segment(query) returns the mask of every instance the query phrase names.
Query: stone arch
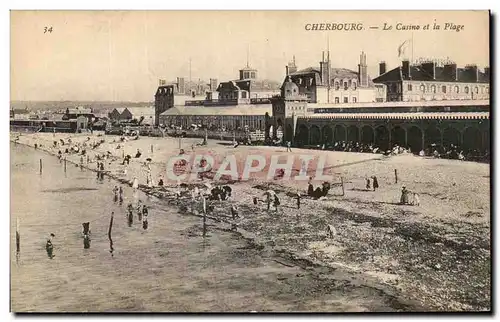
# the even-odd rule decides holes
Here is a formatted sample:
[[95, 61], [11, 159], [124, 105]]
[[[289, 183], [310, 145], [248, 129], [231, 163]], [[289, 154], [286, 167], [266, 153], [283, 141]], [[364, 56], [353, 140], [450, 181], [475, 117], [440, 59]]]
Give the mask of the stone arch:
[[358, 127], [354, 125], [350, 125], [347, 129], [347, 141], [359, 142], [359, 132]]
[[452, 144], [455, 146], [460, 146], [461, 144], [461, 136], [460, 132], [456, 129], [452, 127], [447, 127], [443, 132], [443, 146], [444, 146], [448, 148]]
[[433, 144], [440, 145], [441, 145], [441, 132], [438, 128], [434, 126], [429, 126], [431, 127], [426, 128], [424, 133], [425, 137], [425, 147], [429, 148], [428, 147]]
[[318, 145], [322, 143], [321, 132], [320, 128], [316, 125], [312, 125], [310, 129], [310, 140], [309, 144], [314, 145]]
[[482, 141], [482, 133], [477, 127], [471, 126], [465, 129], [462, 136], [463, 148], [465, 150], [470, 150], [479, 148], [482, 149], [484, 148], [484, 145]]
[[374, 131], [372, 127], [368, 125], [366, 125], [361, 128], [361, 142], [365, 144], [370, 144], [374, 143]]
[[302, 124], [298, 126], [298, 128], [296, 136], [296, 141], [298, 146], [301, 146], [309, 144], [309, 130], [306, 125]]
[[344, 126], [339, 124], [337, 124], [334, 128], [334, 138], [335, 142], [346, 141], [346, 130]]
[[410, 148], [413, 153], [419, 153], [419, 151], [423, 148], [422, 135], [422, 131], [419, 127], [415, 126], [411, 126], [407, 131], [407, 144]]
[[396, 145], [406, 147], [407, 144], [406, 139], [406, 130], [400, 126], [399, 125], [394, 127], [391, 130], [391, 144], [392, 146]]
[[387, 127], [383, 125], [380, 125], [375, 128], [375, 145], [379, 147], [381, 150], [386, 151], [389, 147], [389, 131]]
[[324, 143], [327, 144], [331, 143], [333, 140], [333, 131], [331, 127], [332, 126], [326, 125], [322, 127], [322, 138]]

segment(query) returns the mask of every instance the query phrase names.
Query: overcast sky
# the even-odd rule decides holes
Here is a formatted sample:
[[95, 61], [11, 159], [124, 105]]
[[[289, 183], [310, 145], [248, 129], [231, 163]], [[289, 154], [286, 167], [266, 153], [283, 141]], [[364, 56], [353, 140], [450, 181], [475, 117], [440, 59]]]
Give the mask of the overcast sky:
[[[394, 26], [398, 23], [423, 25], [437, 23], [443, 26], [440, 31], [414, 31], [413, 57], [451, 58], [460, 66], [471, 63], [484, 67], [489, 63], [489, 12], [457, 11], [447, 12], [419, 11], [410, 12], [340, 11], [230, 11], [224, 12], [200, 11], [11, 11], [11, 100], [89, 100], [152, 101], [160, 78], [172, 81], [178, 76], [189, 78], [189, 58], [192, 58], [192, 80], [216, 78], [220, 81], [238, 78], [238, 69], [246, 65], [248, 47], [250, 65], [259, 70], [259, 77], [283, 81], [286, 63], [295, 55], [298, 68], [318, 65], [329, 38], [332, 66], [357, 70], [360, 51], [365, 50], [370, 76], [377, 77], [378, 62], [385, 59], [389, 69], [399, 65], [398, 46], [413, 36], [411, 31], [382, 31], [384, 21]], [[345, 23], [363, 23], [363, 31], [305, 31], [306, 23]], [[462, 31], [443, 31], [445, 22], [464, 26]], [[44, 33], [44, 27], [52, 28], [52, 32]], [[411, 45], [406, 54], [411, 57]], [[380, 29], [369, 29], [376, 25]]]

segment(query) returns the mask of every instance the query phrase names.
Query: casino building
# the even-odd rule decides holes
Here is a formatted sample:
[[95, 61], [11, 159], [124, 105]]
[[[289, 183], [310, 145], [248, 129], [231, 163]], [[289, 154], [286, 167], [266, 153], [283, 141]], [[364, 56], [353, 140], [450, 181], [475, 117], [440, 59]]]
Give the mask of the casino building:
[[[387, 86], [387, 102], [370, 102], [346, 101], [325, 103], [302, 89], [299, 82], [293, 80], [294, 73], [290, 74], [283, 86], [281, 95], [273, 99], [273, 110], [265, 129], [283, 127], [284, 139], [298, 146], [314, 146], [342, 141], [352, 141], [376, 145], [385, 150], [396, 144], [411, 148], [412, 152], [417, 152], [433, 144], [444, 146], [457, 145], [464, 149], [490, 149], [490, 133], [489, 68], [481, 73], [474, 64], [458, 70], [452, 65], [438, 67], [427, 62], [410, 67], [404, 60], [402, 66], [385, 73], [385, 65], [381, 64], [381, 75], [372, 81], [376, 84]], [[364, 62], [362, 53], [360, 66]]]

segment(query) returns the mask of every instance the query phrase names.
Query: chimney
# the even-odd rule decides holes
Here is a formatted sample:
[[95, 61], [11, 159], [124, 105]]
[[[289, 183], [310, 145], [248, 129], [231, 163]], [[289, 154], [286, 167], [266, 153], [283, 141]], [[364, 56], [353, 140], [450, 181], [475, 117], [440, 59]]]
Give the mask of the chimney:
[[479, 78], [477, 65], [472, 65], [466, 65], [466, 69], [467, 79], [471, 81], [472, 82], [478, 82]]
[[457, 74], [457, 65], [454, 63], [450, 63], [452, 64], [445, 64], [443, 68], [444, 74], [448, 77], [450, 77], [452, 81], [456, 81], [458, 79]]
[[385, 74], [386, 72], [386, 63], [387, 62], [383, 61], [379, 63], [379, 75]]
[[320, 62], [320, 70], [321, 80], [323, 85], [326, 86], [328, 85], [328, 73], [329, 65], [327, 61], [325, 61], [325, 53], [323, 52], [322, 62]]
[[405, 79], [411, 79], [410, 61], [408, 60], [403, 60], [402, 62], [402, 66], [401, 70], [402, 78]]
[[421, 64], [421, 68], [430, 78], [434, 80], [435, 78], [435, 62], [431, 61], [429, 61]]
[[286, 76], [289, 76], [289, 67], [287, 64], [286, 69]]
[[358, 82], [360, 87], [364, 87], [368, 86], [368, 78], [367, 71], [366, 58], [366, 54], [362, 51], [360, 57], [360, 62], [358, 66]]

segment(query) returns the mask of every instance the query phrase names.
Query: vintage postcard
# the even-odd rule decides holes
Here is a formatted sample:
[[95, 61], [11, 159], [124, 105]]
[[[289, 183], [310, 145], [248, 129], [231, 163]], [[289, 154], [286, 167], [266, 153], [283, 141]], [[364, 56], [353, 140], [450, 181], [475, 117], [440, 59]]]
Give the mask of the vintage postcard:
[[10, 186], [11, 312], [491, 312], [490, 185], [490, 11], [11, 11]]

